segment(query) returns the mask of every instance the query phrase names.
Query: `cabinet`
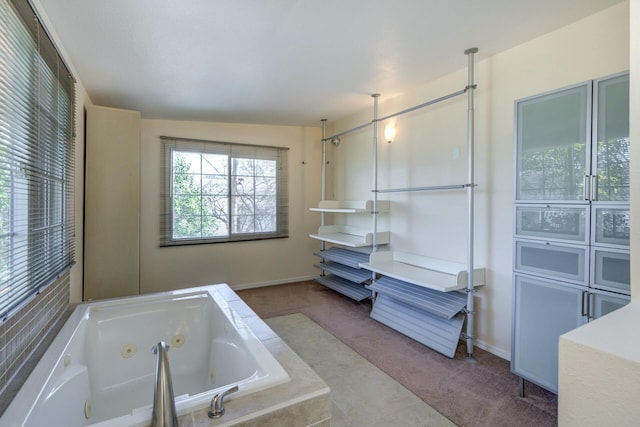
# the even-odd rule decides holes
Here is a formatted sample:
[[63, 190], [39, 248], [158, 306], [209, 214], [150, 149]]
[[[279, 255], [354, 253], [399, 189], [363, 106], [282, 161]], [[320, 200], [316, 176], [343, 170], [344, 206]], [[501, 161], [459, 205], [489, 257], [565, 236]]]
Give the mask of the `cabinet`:
[[591, 81], [521, 100], [516, 101], [516, 181], [515, 196], [513, 332], [511, 369], [516, 375], [557, 393], [558, 337], [571, 329], [623, 306], [629, 302], [630, 280], [629, 236], [629, 81], [626, 73]]
[[586, 288], [576, 285], [524, 274], [516, 273], [514, 277], [514, 308], [513, 327], [517, 332], [513, 338], [512, 371], [557, 394], [558, 374], [558, 337], [563, 334], [591, 320], [596, 319], [627, 304], [631, 300], [628, 296]]

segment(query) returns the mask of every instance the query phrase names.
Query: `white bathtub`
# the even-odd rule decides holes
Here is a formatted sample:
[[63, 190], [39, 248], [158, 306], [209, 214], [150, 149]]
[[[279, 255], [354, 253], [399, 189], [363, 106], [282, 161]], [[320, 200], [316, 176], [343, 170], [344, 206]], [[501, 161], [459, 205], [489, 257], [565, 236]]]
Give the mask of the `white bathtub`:
[[151, 351], [152, 346], [163, 340], [171, 345], [168, 354], [178, 415], [182, 415], [208, 406], [213, 396], [227, 385], [239, 384], [239, 392], [226, 396], [228, 400], [289, 381], [288, 375], [219, 292], [228, 290], [227, 285], [213, 285], [171, 292], [81, 304], [77, 307], [0, 420], [0, 425], [9, 427], [20, 426], [144, 426], [150, 423], [155, 378], [156, 356]]

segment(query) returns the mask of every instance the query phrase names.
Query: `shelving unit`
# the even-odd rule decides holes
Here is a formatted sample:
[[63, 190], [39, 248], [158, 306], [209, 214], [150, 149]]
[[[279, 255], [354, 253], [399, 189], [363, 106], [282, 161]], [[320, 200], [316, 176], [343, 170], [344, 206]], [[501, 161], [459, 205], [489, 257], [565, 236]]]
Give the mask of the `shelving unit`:
[[[474, 341], [474, 295], [477, 286], [485, 285], [485, 269], [474, 266], [474, 101], [474, 55], [478, 49], [472, 48], [464, 52], [468, 59], [468, 84], [464, 89], [382, 118], [378, 117], [378, 94], [372, 95], [374, 102], [373, 121], [326, 138], [326, 120], [322, 119], [322, 200], [317, 208], [310, 209], [323, 213], [319, 233], [309, 236], [322, 241], [322, 250], [315, 254], [322, 258], [322, 263], [316, 265], [323, 273], [317, 281], [346, 295], [365, 288], [374, 302], [371, 317], [450, 357], [454, 356], [460, 337], [466, 341], [467, 359], [472, 360]], [[440, 186], [378, 189], [378, 164], [377, 155], [378, 123], [463, 94], [467, 95], [468, 103], [467, 118], [468, 178], [466, 183]], [[388, 231], [378, 231], [378, 215], [390, 207], [390, 200], [378, 200], [379, 194], [403, 192], [448, 190], [465, 189], [467, 194], [467, 241], [466, 264], [451, 262], [398, 251], [380, 251], [379, 246], [390, 243], [391, 237]], [[361, 202], [325, 200], [325, 187], [326, 143], [354, 131], [363, 129], [373, 124], [372, 169], [372, 199]], [[343, 225], [325, 225], [325, 213], [343, 213], [348, 214], [367, 213], [373, 217], [370, 231]], [[325, 242], [357, 249], [325, 248]], [[356, 248], [370, 248], [370, 254], [363, 253]], [[466, 320], [466, 333], [461, 333]]]
[[322, 273], [316, 280], [322, 284], [357, 301], [361, 301], [372, 297], [372, 292], [363, 284], [371, 279], [370, 273], [366, 270], [360, 268], [359, 264], [366, 261], [369, 257], [368, 253], [359, 252], [351, 250], [336, 247], [332, 247], [313, 254], [323, 259], [322, 262], [315, 265]]
[[[378, 232], [374, 235], [371, 231], [344, 225], [321, 225], [317, 234], [310, 235], [310, 237], [322, 241], [322, 250], [314, 254], [321, 258], [321, 262], [314, 265], [321, 270], [321, 275], [315, 281], [354, 300], [359, 301], [372, 297], [372, 292], [363, 284], [371, 280], [372, 275], [368, 270], [362, 269], [359, 265], [369, 260], [370, 248], [373, 244], [374, 240], [380, 244], [389, 242], [389, 232]], [[369, 200], [359, 201], [344, 201], [324, 200], [319, 203], [318, 208], [310, 208], [311, 211], [325, 213], [370, 214], [374, 212], [373, 202]], [[389, 210], [389, 202], [381, 204], [380, 209]], [[338, 247], [325, 248], [326, 243], [343, 246], [344, 248]], [[346, 248], [364, 248], [365, 252], [347, 249]]]

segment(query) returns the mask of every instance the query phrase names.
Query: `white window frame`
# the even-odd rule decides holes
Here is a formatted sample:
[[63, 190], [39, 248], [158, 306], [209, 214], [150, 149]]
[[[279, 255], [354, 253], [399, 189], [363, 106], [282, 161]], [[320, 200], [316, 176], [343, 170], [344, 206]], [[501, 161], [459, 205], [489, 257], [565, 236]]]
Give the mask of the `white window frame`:
[[[169, 137], [161, 137], [163, 144], [162, 192], [163, 196], [161, 219], [160, 246], [172, 246], [257, 240], [288, 237], [288, 209], [287, 158], [288, 148], [214, 141], [209, 141]], [[199, 155], [200, 162], [193, 160], [187, 174], [193, 176], [191, 194], [181, 194], [174, 188], [176, 166], [174, 162], [176, 153], [184, 153], [183, 158], [193, 154]], [[181, 197], [193, 197], [191, 206], [201, 204], [191, 219], [197, 224], [192, 224], [191, 230], [200, 230], [200, 234], [178, 232], [179, 224], [175, 221], [188, 220], [189, 216], [180, 216], [176, 214], [177, 206]], [[210, 156], [226, 156], [217, 169], [210, 169], [206, 173], [203, 159]], [[205, 189], [205, 181], [213, 177], [225, 177], [226, 181], [220, 178], [215, 194]], [[234, 174], [234, 169], [243, 164], [255, 163], [253, 171], [247, 174]], [[272, 199], [268, 210], [260, 211], [258, 198]], [[275, 162], [275, 167], [266, 174], [259, 174], [261, 160], [263, 165], [268, 166], [271, 161]], [[205, 222], [209, 219], [220, 227], [209, 225], [209, 229], [214, 231], [207, 233]], [[249, 188], [241, 191], [237, 190], [245, 180], [249, 182]], [[244, 205], [245, 212], [240, 214], [240, 200], [250, 203]], [[260, 193], [260, 188], [268, 189], [268, 193]], [[240, 218], [250, 220], [241, 224]], [[265, 221], [268, 225], [266, 230], [262, 227]], [[271, 188], [275, 183], [275, 191]], [[199, 157], [191, 156], [194, 160]]]

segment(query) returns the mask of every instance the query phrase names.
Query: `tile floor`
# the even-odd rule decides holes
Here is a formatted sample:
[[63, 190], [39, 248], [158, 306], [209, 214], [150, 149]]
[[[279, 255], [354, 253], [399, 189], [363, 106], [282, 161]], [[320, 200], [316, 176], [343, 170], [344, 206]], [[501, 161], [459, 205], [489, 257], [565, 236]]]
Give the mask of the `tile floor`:
[[331, 387], [332, 415], [331, 426], [336, 427], [357, 426], [380, 427], [394, 426], [403, 427], [421, 426], [450, 427], [455, 425], [403, 386], [376, 367], [307, 317], [302, 314], [294, 314], [267, 319], [266, 323]]

